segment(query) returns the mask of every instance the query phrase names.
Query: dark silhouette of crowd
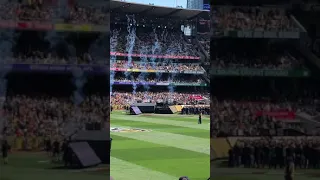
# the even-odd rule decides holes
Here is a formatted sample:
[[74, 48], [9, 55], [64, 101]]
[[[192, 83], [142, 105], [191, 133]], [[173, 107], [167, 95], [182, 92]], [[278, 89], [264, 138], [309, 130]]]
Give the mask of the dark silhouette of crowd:
[[181, 114], [184, 115], [199, 115], [200, 113], [204, 115], [209, 115], [210, 113], [210, 106], [208, 105], [191, 105], [187, 106], [184, 106], [182, 109]]
[[278, 139], [276, 140], [268, 138], [264, 138], [252, 140], [249, 139], [245, 140], [238, 140], [234, 147], [229, 150], [229, 155], [228, 166], [231, 167], [263, 168], [275, 169], [280, 168], [284, 168], [287, 164], [288, 159], [293, 159], [296, 168], [305, 169], [309, 169], [311, 168], [316, 169], [320, 169], [320, 143], [319, 138], [315, 137], [297, 139], [293, 137], [294, 138]]
[[290, 41], [275, 42], [273, 43], [267, 40], [256, 39], [246, 40], [241, 39], [239, 40], [225, 40], [221, 42], [214, 46], [215, 52], [211, 56], [212, 61], [211, 62], [212, 67], [217, 68], [247, 68], [270, 69], [304, 69], [304, 59], [301, 54], [290, 45]]

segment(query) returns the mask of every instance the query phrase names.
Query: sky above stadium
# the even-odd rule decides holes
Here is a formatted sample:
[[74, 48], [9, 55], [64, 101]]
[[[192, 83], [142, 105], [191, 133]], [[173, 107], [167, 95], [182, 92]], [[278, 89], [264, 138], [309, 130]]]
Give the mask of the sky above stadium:
[[124, 0], [127, 2], [132, 2], [144, 4], [148, 4], [151, 3], [158, 6], [172, 7], [181, 6], [184, 8], [186, 8], [187, 4], [187, 0]]

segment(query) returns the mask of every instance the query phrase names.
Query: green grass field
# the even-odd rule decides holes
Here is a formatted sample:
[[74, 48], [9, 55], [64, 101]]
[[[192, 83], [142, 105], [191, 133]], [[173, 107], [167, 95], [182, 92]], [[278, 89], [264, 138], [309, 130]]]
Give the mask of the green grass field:
[[197, 116], [169, 115], [153, 115], [144, 114], [135, 116], [126, 114], [122, 112], [113, 112], [111, 115], [111, 127], [130, 128], [140, 128], [150, 130], [150, 132], [112, 132], [111, 137], [113, 138], [111, 156], [111, 175], [117, 180], [125, 179], [138, 180], [174, 180], [181, 176], [187, 176], [192, 180], [206, 180], [210, 175], [210, 163], [209, 118], [204, 118], [202, 125], [197, 124]]
[[50, 159], [46, 154], [41, 152], [15, 152], [10, 154], [9, 159], [9, 164], [4, 166], [1, 158], [0, 171], [0, 180], [58, 180], [56, 179], [63, 180], [68, 180], [72, 179], [83, 180], [93, 179], [102, 180], [106, 180], [109, 175], [109, 168], [103, 166], [91, 169], [86, 171], [80, 170], [67, 170], [63, 169], [59, 170], [54, 168], [62, 165], [57, 164], [51, 164]]

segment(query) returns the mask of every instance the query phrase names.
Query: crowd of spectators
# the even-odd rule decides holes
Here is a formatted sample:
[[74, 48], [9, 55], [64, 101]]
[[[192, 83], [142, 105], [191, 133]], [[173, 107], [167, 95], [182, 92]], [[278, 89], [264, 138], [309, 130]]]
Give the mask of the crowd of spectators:
[[85, 23], [89, 24], [93, 24], [104, 25], [108, 23], [109, 19], [106, 7], [100, 6], [83, 6], [79, 4], [67, 4], [63, 7], [59, 7], [55, 4], [48, 4], [42, 0], [38, 0], [28, 1], [27, 3], [23, 3], [13, 2], [8, 0], [0, 3], [0, 19], [5, 20], [13, 20], [45, 22], [51, 22], [53, 19], [58, 20], [60, 19], [68, 23], [81, 24]]
[[119, 82], [123, 82], [140, 83], [201, 83], [205, 82], [203, 80], [199, 78], [185, 79], [169, 79], [171, 78], [166, 79], [166, 80], [162, 78], [162, 79], [147, 77], [136, 77], [128, 79], [126, 78], [116, 77], [114, 81]]
[[198, 35], [198, 40], [201, 44], [206, 52], [207, 52], [207, 53], [210, 57], [210, 37], [206, 36], [208, 35], [202, 36], [203, 35]]
[[65, 137], [71, 128], [74, 130], [78, 130], [85, 129], [86, 124], [91, 123], [99, 123], [103, 126], [109, 118], [109, 102], [108, 98], [97, 95], [93, 95], [86, 97], [80, 105], [76, 106], [72, 99], [73, 98], [61, 98], [46, 96], [37, 96], [37, 97], [22, 95], [16, 95], [14, 96], [8, 96], [5, 101], [2, 110], [4, 116], [6, 121], [4, 134], [8, 136], [29, 137]]
[[248, 68], [271, 69], [285, 69], [304, 68], [304, 60], [298, 52], [294, 51], [288, 43], [289, 42], [278, 43], [274, 43], [266, 42], [266, 40], [252, 40], [245, 42], [242, 40], [238, 40], [236, 41], [226, 41], [223, 43], [219, 43], [219, 47], [216, 48], [215, 54], [211, 54], [212, 58], [211, 65], [217, 68]]
[[[140, 102], [149, 102], [153, 103], [160, 102], [176, 102], [176, 104], [189, 105], [193, 105], [199, 103], [199, 99], [203, 100], [209, 98], [208, 94], [198, 93], [197, 92], [191, 93], [167, 92], [134, 92], [136, 93], [128, 92], [113, 92], [111, 98], [111, 104], [114, 109], [126, 109], [124, 108], [133, 104], [133, 103]], [[195, 96], [200, 97], [202, 97], [197, 99], [193, 98]]]
[[[111, 38], [117, 35], [117, 38], [114, 38], [116, 42], [112, 42], [111, 46], [111, 50], [122, 53], [129, 53], [129, 47], [132, 46], [132, 54], [138, 54], [142, 55], [146, 54], [159, 55], [188, 56], [199, 57], [198, 52], [194, 48], [192, 44], [186, 42], [183, 32], [181, 30], [177, 30], [161, 29], [154, 31], [151, 28], [135, 27], [136, 29], [131, 30], [129, 34], [125, 29], [118, 28], [113, 30], [111, 34]], [[127, 41], [129, 35], [130, 35], [130, 42]]]
[[228, 30], [244, 30], [267, 31], [298, 31], [298, 28], [295, 27], [293, 21], [292, 21], [289, 13], [284, 9], [279, 8], [257, 7], [216, 7], [211, 11], [213, 27], [215, 31]]
[[175, 63], [161, 62], [157, 62], [151, 63], [153, 62], [132, 61], [129, 65], [128, 61], [119, 60], [110, 66], [113, 68], [125, 68], [145, 70], [154, 70], [173, 71], [179, 71], [177, 72], [189, 71], [200, 72], [205, 70], [197, 63]]
[[200, 113], [204, 115], [210, 115], [210, 105], [206, 105], [202, 104], [203, 105], [196, 105], [184, 106], [182, 109], [181, 114], [184, 115], [199, 115]]
[[231, 54], [225, 55], [227, 56], [216, 57], [214, 60], [214, 64], [213, 64], [215, 68], [238, 68], [240, 67], [245, 68], [249, 68], [270, 69], [287, 69], [301, 67], [302, 63], [301, 59], [298, 59], [289, 54], [289, 53], [284, 55], [276, 54], [268, 56], [266, 55], [262, 55], [259, 57], [249, 57], [253, 54], [250, 55], [246, 53], [243, 53], [243, 56], [238, 56], [235, 54], [229, 53]]
[[259, 102], [245, 101], [234, 101], [228, 100], [222, 101], [212, 100], [211, 105], [212, 130], [213, 136], [271, 136], [290, 135], [289, 129], [302, 134], [306, 134], [319, 135], [319, 129], [306, 129], [298, 118], [297, 120], [295, 114], [303, 111], [302, 106], [292, 102], [269, 102], [263, 101]]
[[2, 58], [0, 62], [3, 64], [52, 64], [56, 65], [77, 64], [98, 64], [100, 65], [107, 64], [107, 62], [104, 58], [98, 59], [92, 58], [92, 56], [88, 53], [84, 53], [80, 56], [76, 57], [62, 57], [55, 53], [46, 53], [39, 51], [33, 51], [29, 53], [19, 54], [18, 54], [12, 57], [4, 58]]
[[100, 25], [107, 25], [109, 21], [109, 17], [110, 15], [108, 14], [109, 10], [105, 7], [101, 6], [102, 7], [92, 6], [88, 6], [76, 5], [72, 7], [71, 7], [68, 15], [68, 19], [67, 22], [73, 23], [75, 24], [88, 23]]
[[295, 138], [293, 137], [291, 138], [274, 139], [270, 138], [250, 139], [238, 140], [234, 147], [229, 150], [229, 167], [239, 167], [243, 166], [249, 168], [263, 168], [267, 167], [276, 169], [277, 167], [283, 168], [287, 165], [288, 159], [294, 162], [296, 168], [300, 168], [307, 169], [312, 168], [316, 169], [320, 168], [320, 139], [316, 137], [300, 138], [302, 139]]
[[49, 7], [50, 6], [43, 6], [42, 1], [36, 1], [31, 4], [27, 3], [27, 4], [16, 3], [18, 2], [7, 1], [3, 2], [3, 0], [0, 4], [0, 10], [1, 8], [0, 17], [3, 20], [11, 20], [32, 21], [50, 21], [52, 18], [54, 14], [54, 9]]
[[158, 17], [150, 16], [151, 15], [145, 16], [143, 13], [139, 14], [140, 13], [128, 15], [121, 12], [120, 13], [115, 10], [112, 12], [112, 16], [110, 17], [110, 21], [114, 24], [127, 24], [128, 20], [128, 16], [130, 18], [134, 18], [135, 21], [137, 25], [144, 27], [150, 27], [157, 26], [164, 27], [170, 29], [181, 28], [181, 20], [179, 19], [163, 17], [156, 16]]

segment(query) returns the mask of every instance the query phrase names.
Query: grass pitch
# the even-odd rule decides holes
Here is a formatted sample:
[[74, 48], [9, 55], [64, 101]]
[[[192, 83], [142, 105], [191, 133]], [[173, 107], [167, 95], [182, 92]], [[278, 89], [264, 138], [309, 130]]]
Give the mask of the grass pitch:
[[142, 180], [146, 180], [150, 179], [155, 180], [174, 180], [181, 176], [187, 176], [192, 180], [206, 180], [210, 175], [210, 141], [209, 135], [210, 131], [209, 118], [205, 117], [201, 125], [197, 124], [198, 116], [170, 115], [143, 114], [141, 115], [128, 115], [123, 112], [118, 111], [111, 114], [111, 127], [128, 128], [139, 128], [149, 130], [149, 132], [112, 132], [111, 137], [113, 138], [111, 156], [111, 175], [117, 180], [121, 179]]
[[45, 153], [41, 152], [15, 152], [9, 154], [9, 164], [4, 166], [1, 158], [0, 171], [0, 180], [58, 180], [56, 179], [63, 180], [69, 180], [73, 179], [82, 180], [94, 179], [101, 180], [106, 180], [109, 175], [109, 168], [104, 166], [94, 168], [85, 170], [76, 170], [56, 169], [54, 168], [62, 165], [58, 164], [52, 164], [49, 157]]

